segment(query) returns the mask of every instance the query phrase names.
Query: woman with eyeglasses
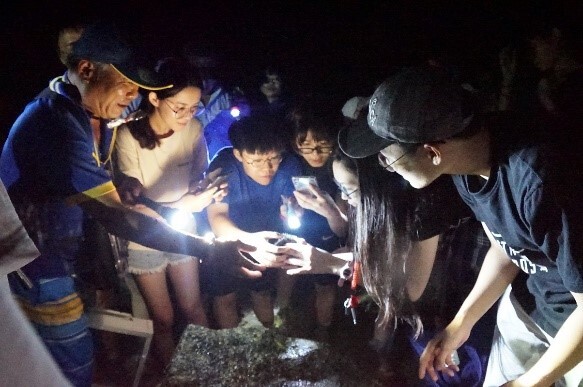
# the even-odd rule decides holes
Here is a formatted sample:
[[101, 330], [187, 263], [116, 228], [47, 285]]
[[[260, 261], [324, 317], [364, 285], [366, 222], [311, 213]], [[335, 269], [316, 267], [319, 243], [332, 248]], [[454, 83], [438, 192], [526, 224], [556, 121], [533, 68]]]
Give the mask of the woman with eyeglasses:
[[[422, 343], [427, 341], [430, 334], [421, 336], [425, 324], [428, 332], [433, 332], [442, 320], [448, 321], [444, 314], [450, 313], [469, 290], [465, 284], [471, 284], [487, 249], [487, 244], [479, 240], [480, 223], [468, 218], [470, 214], [465, 206], [459, 202], [450, 179], [441, 179], [423, 190], [413, 190], [399, 175], [386, 173], [376, 156], [355, 160], [338, 151], [333, 156], [333, 171], [335, 180], [352, 209], [349, 213], [351, 247], [356, 261], [360, 262], [362, 285], [379, 307], [375, 335], [370, 344], [382, 354], [392, 350], [394, 333], [398, 326], [409, 332], [411, 343], [419, 355], [422, 350]], [[296, 251], [299, 260], [289, 259], [289, 264], [300, 264], [302, 260], [309, 263], [311, 273], [335, 273], [345, 279], [351, 279], [342, 273], [346, 268], [346, 261], [306, 244], [287, 244]], [[465, 347], [460, 368], [469, 364], [478, 368], [464, 375], [468, 381], [474, 376], [477, 384], [483, 375], [481, 366], [486, 366], [478, 356], [475, 348]], [[476, 260], [473, 271], [459, 269], [462, 265], [455, 261]], [[459, 377], [441, 381], [432, 385], [461, 384]], [[381, 367], [381, 371], [388, 376], [396, 371]], [[288, 274], [302, 273], [302, 268], [289, 270]]]
[[[312, 107], [300, 106], [290, 114], [292, 130], [292, 149], [298, 154], [302, 164], [302, 175], [316, 177], [317, 186], [311, 184], [308, 191], [293, 191], [294, 199], [302, 209], [301, 226], [297, 232], [311, 244], [326, 251], [332, 252], [343, 246], [348, 227], [345, 213], [347, 208], [346, 202], [341, 199], [341, 194], [332, 177], [332, 154], [335, 148], [339, 117], [320, 111], [314, 111]], [[327, 340], [329, 333], [329, 329], [333, 319], [334, 306], [337, 296], [337, 276], [326, 274], [307, 276], [298, 280], [298, 285], [314, 287], [315, 297], [316, 325], [313, 336], [317, 339]], [[288, 303], [296, 278], [284, 275], [280, 279], [278, 300], [284, 325], [290, 317]]]
[[[140, 108], [147, 114], [145, 118], [126, 123], [119, 128], [116, 143], [116, 160], [118, 189], [123, 200], [128, 204], [155, 203], [175, 209], [175, 214], [182, 214], [186, 221], [183, 231], [197, 233], [193, 213], [200, 212], [215, 200], [220, 201], [226, 193], [226, 185], [210, 188], [202, 188], [199, 184], [208, 165], [207, 149], [200, 123], [193, 118], [201, 97], [201, 82], [196, 73], [187, 63], [175, 58], [166, 58], [158, 63], [156, 70], [158, 76], [173, 84], [172, 88], [150, 92], [144, 97]], [[195, 257], [173, 254], [155, 250], [129, 242], [128, 271], [133, 274], [154, 323], [153, 344], [162, 367], [169, 363], [175, 347], [173, 339], [174, 309], [171, 301], [170, 288], [174, 289], [177, 304], [188, 323], [204, 326], [208, 325], [201, 298], [199, 283], [199, 260]]]

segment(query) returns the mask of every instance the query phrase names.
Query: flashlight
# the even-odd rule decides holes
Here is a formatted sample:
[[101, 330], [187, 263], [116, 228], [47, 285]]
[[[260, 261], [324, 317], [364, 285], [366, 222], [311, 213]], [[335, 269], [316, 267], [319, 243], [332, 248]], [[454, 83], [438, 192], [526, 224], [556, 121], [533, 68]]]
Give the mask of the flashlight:
[[288, 228], [293, 229], [298, 229], [301, 225], [300, 219], [299, 218], [295, 211], [290, 202], [287, 206], [286, 215]]
[[165, 217], [170, 225], [170, 226], [177, 230], [188, 231], [192, 230], [194, 222], [194, 218], [192, 214], [186, 211], [181, 210], [177, 209], [173, 209], [175, 210], [170, 214], [167, 219], [166, 215]]
[[230, 110], [230, 113], [233, 118], [239, 118], [240, 114], [241, 113], [239, 108], [237, 106], [233, 106]]
[[172, 228], [181, 231], [189, 232], [193, 230], [195, 225], [194, 217], [192, 213], [182, 210], [162, 205], [150, 199], [140, 195], [137, 199], [138, 202], [147, 206], [155, 211], [165, 219]]
[[140, 110], [137, 110], [126, 117], [124, 118], [119, 118], [111, 121], [107, 123], [107, 127], [111, 129], [119, 126], [128, 122], [139, 120], [146, 117], [147, 115], [144, 111]]

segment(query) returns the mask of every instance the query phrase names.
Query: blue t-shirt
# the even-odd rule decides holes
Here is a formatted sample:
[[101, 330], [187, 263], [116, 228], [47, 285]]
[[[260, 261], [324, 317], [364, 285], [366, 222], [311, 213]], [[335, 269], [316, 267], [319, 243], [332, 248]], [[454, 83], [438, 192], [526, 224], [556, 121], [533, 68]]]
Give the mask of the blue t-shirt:
[[69, 264], [76, 259], [83, 233], [84, 211], [76, 204], [115, 190], [104, 164], [111, 148], [106, 142], [112, 138], [103, 125], [101, 144], [95, 144], [88, 114], [79, 103], [80, 97], [76, 88], [59, 77], [52, 81], [49, 87], [28, 104], [11, 129], [0, 158], [0, 177], [5, 184], [11, 199], [28, 232], [41, 252], [41, 256], [23, 269], [32, 278], [48, 278], [70, 274]]
[[455, 176], [454, 181], [463, 199], [473, 210], [478, 220], [485, 223], [498, 243], [517, 266], [529, 275], [527, 285], [536, 302], [536, 309], [532, 315], [539, 325], [553, 336], [577, 305], [570, 292], [583, 293], [583, 207], [578, 203], [581, 197], [581, 164], [576, 157], [569, 157], [565, 149], [554, 149], [550, 144], [521, 146], [501, 144], [501, 136], [493, 136], [493, 166], [488, 181], [476, 176]]
[[301, 171], [299, 161], [291, 155], [285, 153], [281, 163], [270, 184], [265, 186], [257, 183], [244, 172], [242, 164], [233, 156], [233, 148], [229, 147], [219, 152], [209, 167], [209, 171], [222, 167], [222, 172], [228, 174], [229, 193], [222, 201], [229, 205], [229, 217], [237, 227], [246, 232], [271, 231], [284, 232], [293, 232], [286, 228], [280, 217], [280, 207], [282, 203], [282, 196], [291, 197], [294, 189], [291, 177], [299, 175]]

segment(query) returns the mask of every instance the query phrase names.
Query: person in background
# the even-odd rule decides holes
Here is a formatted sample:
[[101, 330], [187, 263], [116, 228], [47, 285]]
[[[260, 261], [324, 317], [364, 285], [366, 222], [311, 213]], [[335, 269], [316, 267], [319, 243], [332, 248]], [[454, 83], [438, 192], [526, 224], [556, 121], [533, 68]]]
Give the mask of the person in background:
[[232, 145], [229, 141], [228, 132], [231, 125], [241, 117], [249, 115], [249, 107], [241, 90], [237, 87], [229, 87], [223, 78], [224, 60], [211, 44], [193, 48], [192, 43], [187, 43], [184, 48], [184, 56], [197, 70], [202, 80], [203, 84], [201, 103], [196, 115], [197, 119], [201, 122], [208, 148], [209, 160], [212, 160], [221, 149]]
[[255, 92], [249, 94], [253, 95], [257, 94], [257, 96], [251, 105], [251, 114], [268, 115], [274, 115], [282, 119], [285, 118], [291, 106], [290, 96], [286, 88], [281, 72], [270, 66], [263, 69], [260, 73], [259, 79], [253, 86], [258, 88]]
[[[174, 87], [149, 92], [141, 109], [147, 114], [146, 118], [129, 122], [119, 128], [115, 145], [116, 153], [116, 166], [121, 174], [118, 190], [122, 198], [132, 204], [139, 203], [143, 197], [182, 212], [190, 221], [185, 224], [185, 231], [196, 234], [196, 226], [192, 213], [201, 211], [214, 200], [220, 201], [225, 193], [225, 187], [198, 188], [197, 184], [201, 181], [208, 166], [206, 145], [200, 124], [194, 117], [201, 96], [201, 81], [186, 62], [176, 58], [165, 58], [157, 63], [156, 74]], [[184, 315], [187, 323], [208, 326], [199, 288], [199, 259], [195, 257], [155, 250], [130, 241], [128, 248], [128, 271], [133, 274], [148, 308], [154, 324], [153, 342], [162, 366], [168, 365], [175, 349], [173, 338], [174, 309], [170, 295], [170, 287], [174, 290], [179, 311]]]
[[138, 93], [138, 87], [159, 90], [170, 87], [157, 81], [137, 60], [135, 53], [119, 28], [109, 23], [99, 22], [86, 28], [68, 56], [66, 73], [50, 82], [49, 86], [30, 102], [12, 126], [0, 157], [0, 176], [23, 224], [42, 255], [22, 268], [22, 274], [31, 281], [24, 284], [16, 278], [10, 277], [11, 288], [66, 377], [76, 386], [90, 386], [92, 378], [93, 345], [82, 303], [74, 283], [74, 269], [84, 236], [83, 223], [88, 213], [112, 234], [157, 249], [206, 259], [212, 256], [217, 264], [246, 275], [260, 276], [264, 266], [253, 263], [239, 253], [244, 249], [265, 265], [278, 264], [280, 259], [275, 253], [285, 250], [264, 242], [262, 250], [236, 241], [215, 241], [210, 243], [202, 238], [172, 229], [160, 215], [144, 206], [124, 206], [107, 170], [111, 147], [106, 141], [107, 122], [118, 118]]
[[[254, 243], [261, 243], [266, 237], [273, 238], [275, 232], [291, 232], [280, 216], [280, 208], [282, 204], [282, 196], [291, 197], [293, 190], [292, 177], [301, 174], [300, 163], [294, 155], [283, 153], [286, 145], [277, 128], [281, 123], [269, 117], [259, 116], [251, 116], [234, 123], [229, 132], [229, 137], [234, 147], [223, 149], [211, 163], [209, 171], [220, 168], [227, 177], [229, 192], [222, 202], [210, 204], [207, 209], [208, 219], [213, 232], [220, 237], [235, 238]], [[214, 297], [213, 304], [214, 316], [220, 328], [230, 328], [238, 326], [237, 291], [239, 286], [243, 286], [250, 291], [253, 309], [259, 321], [266, 327], [274, 326], [274, 294], [277, 271], [268, 269], [263, 278], [256, 280], [249, 280], [242, 284], [240, 280], [219, 271], [211, 264], [209, 268], [210, 295]]]
[[84, 27], [82, 24], [76, 24], [63, 27], [59, 31], [57, 41], [57, 51], [59, 59], [62, 64], [66, 66], [68, 57], [72, 50], [73, 43], [79, 39], [83, 31]]

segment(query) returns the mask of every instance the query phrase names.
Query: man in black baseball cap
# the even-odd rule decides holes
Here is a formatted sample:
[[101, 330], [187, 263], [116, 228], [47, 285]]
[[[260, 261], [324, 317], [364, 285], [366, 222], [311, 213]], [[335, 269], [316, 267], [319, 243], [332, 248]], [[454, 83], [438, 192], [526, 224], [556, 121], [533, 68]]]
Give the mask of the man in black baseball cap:
[[[379, 153], [379, 160], [390, 170], [404, 164], [406, 160], [405, 154], [412, 154], [414, 149], [425, 143], [438, 143], [446, 139], [460, 135], [468, 129], [474, 116], [470, 94], [460, 86], [454, 84], [440, 69], [424, 68], [408, 68], [398, 73], [381, 84], [370, 98], [367, 119], [368, 125], [362, 121], [344, 128], [339, 135], [339, 145], [343, 152], [352, 158], [361, 158]], [[419, 181], [408, 173], [402, 176], [418, 189], [430, 183], [436, 176], [431, 179], [425, 178]]]
[[[578, 387], [583, 379], [583, 245], [582, 164], [579, 148], [561, 143], [536, 138], [533, 124], [516, 117], [502, 117], [497, 114], [481, 114], [466, 103], [463, 89], [434, 68], [404, 69], [387, 80], [374, 92], [369, 104], [368, 125], [353, 126], [342, 131], [339, 136], [340, 148], [351, 157], [362, 157], [378, 153], [380, 162], [388, 171], [400, 173], [415, 188], [425, 187], [442, 174], [453, 175], [458, 192], [484, 226], [491, 243], [477, 281], [461, 308], [447, 328], [428, 343], [420, 361], [419, 377], [429, 376], [436, 381], [440, 371], [451, 375], [458, 370], [452, 359], [452, 353], [464, 343], [474, 325], [499, 298], [497, 323], [484, 384], [488, 386], [520, 386], [551, 385], [556, 382]], [[528, 274], [527, 286], [536, 303], [534, 310], [524, 309], [522, 299], [510, 286], [521, 270]]]

